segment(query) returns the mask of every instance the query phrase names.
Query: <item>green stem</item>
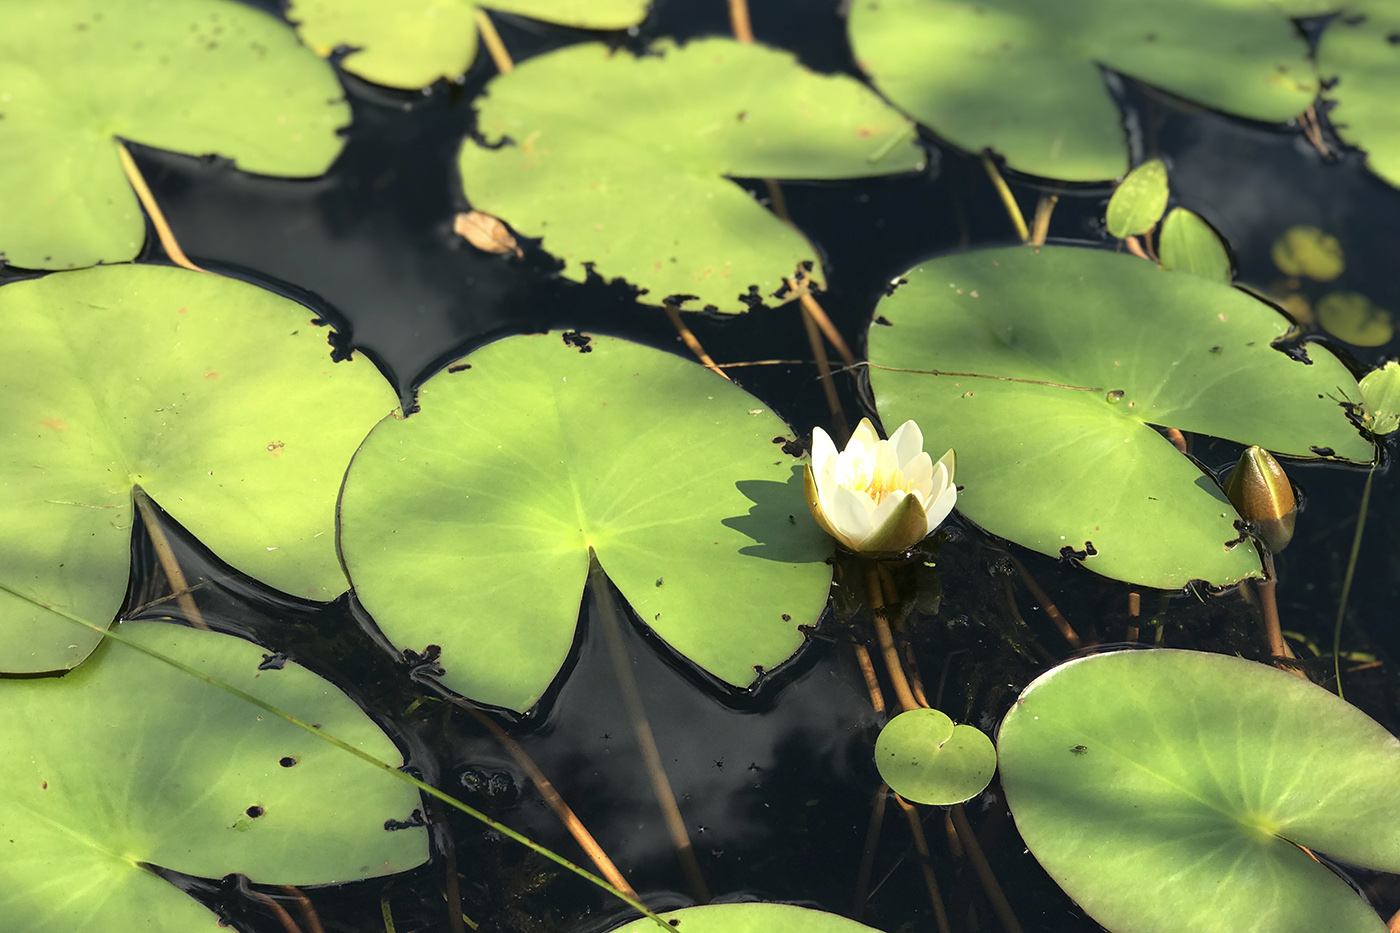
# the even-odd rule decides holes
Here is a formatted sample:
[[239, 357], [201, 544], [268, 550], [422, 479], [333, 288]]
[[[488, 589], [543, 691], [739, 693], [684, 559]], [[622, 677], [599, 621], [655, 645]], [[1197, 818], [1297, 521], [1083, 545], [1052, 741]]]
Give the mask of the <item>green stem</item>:
[[1348, 564], [1344, 577], [1334, 628], [1333, 641], [1334, 670], [1338, 697], [1344, 699], [1340, 667], [1340, 648], [1341, 632], [1351, 586], [1358, 561], [1375, 470], [1379, 460], [1379, 450], [1376, 459], [1368, 473], [1359, 508], [1358, 517]]

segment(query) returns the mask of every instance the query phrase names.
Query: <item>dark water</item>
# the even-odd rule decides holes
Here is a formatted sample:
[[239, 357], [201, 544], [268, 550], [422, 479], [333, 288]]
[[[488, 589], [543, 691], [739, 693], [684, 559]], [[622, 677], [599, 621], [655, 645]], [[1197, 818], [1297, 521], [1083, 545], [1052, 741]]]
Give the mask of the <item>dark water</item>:
[[[616, 334], [684, 354], [663, 314], [637, 304], [626, 286], [558, 282], [550, 258], [535, 251], [518, 261], [478, 254], [450, 233], [454, 213], [468, 206], [456, 186], [455, 151], [473, 121], [471, 102], [494, 70], [479, 60], [460, 84], [435, 86], [426, 94], [391, 92], [345, 77], [355, 116], [345, 153], [324, 179], [296, 182], [246, 176], [225, 164], [133, 148], [185, 251], [197, 261], [300, 297], [343, 327], [351, 344], [373, 356], [404, 396], [447, 361], [498, 335], [557, 327]], [[878, 726], [849, 645], [867, 636], [863, 619], [842, 611], [853, 596], [839, 585], [832, 609], [801, 657], [749, 695], [717, 693], [634, 623], [625, 632], [632, 665], [708, 884], [718, 899], [772, 897], [852, 914], [876, 777], [870, 753]], [[1295, 128], [1263, 126], [1209, 114], [1110, 75], [1125, 106], [1136, 157], [1166, 157], [1176, 201], [1202, 214], [1230, 241], [1243, 282], [1271, 282], [1270, 242], [1290, 225], [1310, 222], [1340, 236], [1349, 261], [1343, 286], [1400, 309], [1400, 283], [1390, 266], [1400, 251], [1400, 194], [1368, 175], [1355, 152], [1324, 160]], [[399, 741], [417, 773], [577, 861], [583, 858], [501, 746], [433, 686], [427, 667], [385, 645], [348, 596], [329, 606], [297, 602], [238, 576], [187, 539], [180, 545], [191, 576], [217, 581], [199, 596], [206, 620], [308, 665], [346, 689]], [[1017, 557], [1081, 634], [1110, 642], [1126, 637], [1128, 587], [993, 540], [955, 521], [937, 556], [942, 602], [912, 616], [908, 632], [931, 695], [950, 715], [992, 729], [1019, 689], [1050, 663], [1073, 653], [1024, 586], [1009, 557]], [[977, 159], [927, 140], [931, 168], [917, 176], [863, 182], [783, 185], [790, 216], [822, 248], [830, 287], [821, 302], [857, 351], [885, 283], [924, 258], [953, 248], [1011, 243], [1015, 236]], [[564, 676], [535, 715], [507, 725], [651, 906], [688, 904], [685, 882], [651, 794], [598, 625], [594, 598], [585, 596], [580, 637]], [[606, 896], [465, 819], [430, 811], [438, 847], [432, 864], [406, 876], [308, 892], [327, 931], [382, 931], [385, 898], [399, 931], [449, 931], [444, 878], [455, 861], [464, 912], [485, 930], [601, 929], [621, 912]], [[1365, 474], [1355, 469], [1289, 467], [1307, 499], [1295, 542], [1278, 560], [1283, 623], [1327, 649]], [[1348, 697], [1395, 732], [1400, 726], [1395, 675], [1400, 644], [1393, 618], [1400, 578], [1395, 474], [1380, 472], [1342, 643], [1384, 663], [1347, 676]], [[967, 808], [1023, 926], [1036, 932], [1096, 930], [1026, 855], [994, 787]], [[1161, 622], [1164, 644], [1259, 657], [1265, 651], [1250, 601], [1243, 596], [1142, 593], [1143, 615]], [[932, 929], [931, 913], [907, 824], [891, 806], [876, 848], [864, 920], [883, 929]], [[853, 67], [834, 3], [753, 1], [758, 39], [793, 50], [815, 69], [838, 71]], [[800, 317], [790, 306], [729, 319], [698, 317], [689, 323], [717, 360], [809, 356]], [[740, 369], [735, 377], [804, 435], [830, 419], [812, 366]], [[949, 853], [941, 809], [922, 808], [932, 856], [955, 929], [996, 928], [971, 872]], [[1051, 239], [1102, 243], [1101, 216], [1108, 188], [1063, 188]], [[661, 2], [642, 36], [723, 34], [729, 29], [723, 2]], [[228, 883], [175, 878], [250, 931], [284, 927]], [[498, 16], [504, 38], [519, 57], [577, 40], [582, 34]], [[162, 583], [138, 532], [131, 606], [160, 595]], [[1400, 903], [1394, 879], [1354, 875], [1387, 917]], [[1196, 437], [1192, 453], [1214, 469], [1234, 463], [1239, 447]], [[1012, 186], [1028, 210], [1042, 187], [1014, 176]], [[863, 413], [855, 382], [840, 388], [851, 420]], [[1377, 364], [1386, 349], [1352, 350], [1359, 366]]]

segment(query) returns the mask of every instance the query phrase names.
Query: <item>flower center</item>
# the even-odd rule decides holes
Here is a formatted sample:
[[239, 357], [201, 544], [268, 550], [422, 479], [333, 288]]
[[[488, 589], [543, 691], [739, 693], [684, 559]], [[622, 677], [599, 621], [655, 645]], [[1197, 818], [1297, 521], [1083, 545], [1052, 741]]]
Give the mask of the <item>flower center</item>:
[[881, 471], [872, 461], [862, 460], [852, 464], [849, 487], [854, 491], [866, 494], [877, 506], [894, 491], [901, 490], [922, 500], [919, 492], [911, 487], [898, 467], [894, 467], [887, 471]]

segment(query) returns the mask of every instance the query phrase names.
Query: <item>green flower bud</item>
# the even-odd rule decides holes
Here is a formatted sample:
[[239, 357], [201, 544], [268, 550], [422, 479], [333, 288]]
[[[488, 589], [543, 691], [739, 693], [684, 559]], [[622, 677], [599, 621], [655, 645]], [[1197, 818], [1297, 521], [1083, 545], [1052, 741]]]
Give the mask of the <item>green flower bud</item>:
[[1293, 535], [1297, 508], [1297, 502], [1290, 482], [1278, 461], [1267, 451], [1257, 446], [1251, 446], [1243, 454], [1231, 472], [1225, 486], [1226, 495], [1240, 515], [1254, 524], [1257, 536], [1272, 552], [1279, 552], [1289, 543]]

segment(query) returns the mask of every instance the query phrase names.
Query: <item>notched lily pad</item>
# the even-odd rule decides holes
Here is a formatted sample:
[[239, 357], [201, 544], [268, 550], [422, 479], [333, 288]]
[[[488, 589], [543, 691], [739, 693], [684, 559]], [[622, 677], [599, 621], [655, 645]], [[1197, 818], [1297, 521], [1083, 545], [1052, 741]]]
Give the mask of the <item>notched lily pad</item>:
[[[0, 679], [0, 740], [7, 752], [0, 759], [0, 828], [8, 853], [0, 862], [6, 930], [105, 933], [115, 930], [215, 930], [218, 920], [208, 909], [146, 868], [153, 865], [211, 879], [237, 871], [260, 883], [301, 885], [338, 883], [405, 871], [427, 861], [427, 833], [421, 826], [386, 832], [386, 821], [406, 825], [423, 803], [414, 789], [297, 727], [125, 645], [110, 641], [89, 664], [60, 678]], [[399, 751], [353, 702], [332, 685], [291, 662], [276, 670], [260, 670], [261, 648], [233, 637], [164, 623], [124, 623], [123, 636], [271, 703], [386, 762], [401, 763]]]
[[0, 582], [34, 601], [0, 593], [0, 672], [58, 671], [81, 663], [98, 639], [39, 606], [46, 604], [103, 624], [113, 619], [127, 591], [134, 485], [139, 485], [223, 560], [279, 589], [303, 598], [332, 599], [347, 586], [334, 547], [334, 502], [341, 477], [363, 435], [397, 403], [394, 392], [368, 359], [332, 363], [325, 329], [314, 324], [308, 309], [268, 291], [227, 278], [156, 266], [110, 266], [16, 282], [0, 288], [0, 394], [0, 437], [0, 521], [10, 530], [0, 545]]
[[853, 78], [808, 72], [789, 52], [722, 39], [702, 39], [681, 47], [663, 41], [642, 58], [589, 42], [523, 61], [513, 72], [492, 81], [480, 102], [479, 132], [495, 149], [467, 139], [458, 160], [465, 194], [475, 209], [497, 216], [565, 262], [563, 276], [583, 282], [590, 266], [606, 279], [620, 277], [645, 291], [648, 304], [694, 302], [728, 313], [744, 312], [754, 301], [771, 299], [806, 265], [815, 284], [822, 284], [818, 252], [798, 231], [765, 208], [729, 178], [820, 180], [885, 175], [921, 169], [925, 158], [908, 121]]
[[888, 722], [880, 733], [875, 746], [875, 760], [882, 779], [897, 793], [908, 800], [929, 805], [949, 805], [970, 799], [985, 789], [996, 769], [996, 753], [991, 741], [982, 731], [973, 726], [953, 723], [947, 715], [935, 709], [919, 709], [902, 712]]
[[420, 411], [403, 420], [388, 417], [371, 432], [349, 469], [340, 505], [340, 547], [357, 594], [391, 642], [409, 647], [440, 644], [445, 685], [475, 700], [523, 711], [536, 703], [560, 669], [574, 639], [591, 550], [642, 621], [678, 652], [723, 681], [742, 688], [789, 657], [804, 641], [798, 626], [815, 622], [827, 600], [832, 544], [807, 513], [798, 461], [779, 446], [790, 429], [754, 397], [695, 363], [627, 341], [569, 333], [512, 337], [487, 345], [430, 379], [419, 392]]
[[1254, 444], [1291, 457], [1316, 458], [1322, 448], [1355, 463], [1371, 460], [1372, 450], [1336, 399], [1338, 387], [1355, 400], [1354, 379], [1330, 350], [1310, 343], [1307, 365], [1271, 347], [1291, 326], [1274, 308], [1234, 288], [1193, 275], [1165, 273], [1132, 256], [1070, 247], [1015, 248], [951, 255], [920, 265], [877, 312], [894, 326], [870, 328], [871, 383], [885, 424], [913, 420], [930, 427], [930, 446], [958, 450], [959, 512], [991, 532], [1046, 554], [1073, 557], [1098, 573], [1151, 586], [1175, 589], [1196, 578], [1222, 586], [1262, 572], [1251, 543], [1239, 541], [1238, 516], [1218, 486], [1152, 426], [1162, 426]]
[[1400, 34], [1400, 9], [1386, 0], [1364, 0], [1346, 4], [1347, 14], [1333, 18], [1319, 39], [1317, 58], [1318, 73], [1330, 82], [1324, 96], [1336, 102], [1328, 118], [1343, 140], [1364, 150], [1368, 167], [1392, 186], [1400, 186], [1400, 123], [1395, 119], [1394, 90], [1400, 83], [1400, 44], [1393, 38]]
[[891, 101], [945, 139], [970, 152], [990, 148], [1004, 155], [1012, 169], [1045, 177], [1085, 181], [1120, 177], [1129, 166], [1122, 116], [1104, 84], [1101, 68], [1106, 67], [1217, 109], [1258, 120], [1283, 123], [1311, 104], [1318, 88], [1306, 45], [1287, 16], [1266, 4], [1211, 0], [1170, 6], [1102, 0], [1049, 4], [1036, 0], [858, 0], [850, 5], [849, 29], [852, 46], [860, 66]]
[[1024, 691], [999, 728], [998, 751], [1005, 796], [1025, 843], [1047, 871], [1089, 915], [1115, 933], [1237, 933], [1244, 930], [1277, 933], [1383, 933], [1386, 924], [1345, 882], [1301, 848], [1380, 871], [1400, 871], [1400, 742], [1378, 724], [1328, 691], [1277, 669], [1232, 657], [1176, 650], [1138, 650], [1096, 655], [1069, 662], [1038, 678]]
[[286, 24], [245, 4], [220, 0], [56, 0], [40, 3], [8, 0], [2, 4], [4, 27], [0, 32], [0, 114], [0, 151], [5, 154], [5, 171], [0, 176], [0, 249], [10, 264], [34, 269], [61, 269], [132, 260], [143, 245], [146, 223], [121, 167], [115, 141], [120, 139], [191, 155], [217, 154], [234, 160], [245, 171], [282, 176], [321, 176], [343, 147], [337, 131], [349, 123], [350, 113], [332, 69], [301, 46]]

